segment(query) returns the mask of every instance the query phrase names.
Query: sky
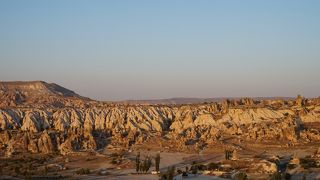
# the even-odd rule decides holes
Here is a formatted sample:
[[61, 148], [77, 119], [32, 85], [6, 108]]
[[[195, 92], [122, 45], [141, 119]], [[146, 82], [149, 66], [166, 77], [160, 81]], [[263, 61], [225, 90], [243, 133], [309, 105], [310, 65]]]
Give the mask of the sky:
[[159, 1], [147, 0], [53, 0], [0, 0], [0, 81], [18, 81], [41, 80], [58, 84], [74, 91], [81, 95], [100, 100], [155, 99], [178, 97], [196, 97], [200, 98], [219, 97], [247, 97], [294, 96], [301, 94], [306, 97], [320, 96], [320, 1], [316, 0], [267, 0], [263, 1], [251, 0], [163, 0]]

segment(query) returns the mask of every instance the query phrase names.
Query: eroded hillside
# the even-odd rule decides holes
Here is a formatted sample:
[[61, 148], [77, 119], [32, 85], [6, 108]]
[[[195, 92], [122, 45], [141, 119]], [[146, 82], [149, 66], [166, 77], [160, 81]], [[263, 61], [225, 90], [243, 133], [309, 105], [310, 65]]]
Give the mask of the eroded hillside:
[[[0, 140], [2, 157], [26, 152], [41, 153], [57, 153], [66, 154], [78, 151], [93, 151], [112, 146], [116, 147], [131, 148], [158, 139], [159, 146], [170, 148], [175, 151], [196, 150], [203, 150], [217, 143], [228, 145], [228, 138], [236, 139], [240, 142], [277, 143], [290, 145], [320, 141], [320, 106], [319, 99], [304, 99], [300, 97], [294, 101], [288, 100], [269, 100], [257, 101], [247, 98], [236, 100], [227, 100], [217, 103], [209, 103], [189, 105], [130, 105], [101, 103], [84, 99], [77, 95], [71, 98], [62, 94], [58, 95], [44, 87], [34, 87], [32, 91], [32, 98], [39, 97], [41, 102], [22, 106], [16, 103], [7, 105], [0, 109]], [[52, 96], [57, 97], [62, 107], [53, 106], [51, 102], [46, 106], [46, 98]], [[24, 93], [26, 100], [30, 98], [30, 88], [22, 90], [16, 92]], [[80, 100], [86, 106], [77, 106]], [[3, 87], [2, 94], [7, 93]]]

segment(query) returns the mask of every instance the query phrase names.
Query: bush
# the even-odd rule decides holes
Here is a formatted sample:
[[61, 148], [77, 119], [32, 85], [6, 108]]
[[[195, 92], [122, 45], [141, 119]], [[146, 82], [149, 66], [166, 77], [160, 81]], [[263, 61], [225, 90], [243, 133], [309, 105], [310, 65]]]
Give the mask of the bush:
[[117, 164], [117, 161], [114, 157], [111, 162], [113, 164]]
[[198, 172], [198, 167], [196, 162], [194, 160], [191, 167], [191, 170], [192, 174], [196, 175]]
[[76, 174], [82, 175], [86, 174], [90, 174], [90, 170], [87, 168], [82, 168], [78, 170], [77, 169]]
[[303, 174], [302, 180], [306, 180], [307, 178], [306, 179], [306, 174]]
[[210, 170], [215, 170], [219, 168], [219, 165], [217, 163], [211, 162], [211, 163], [207, 165], [207, 169]]
[[167, 179], [167, 175], [165, 174], [164, 173], [161, 177], [162, 180], [166, 180]]
[[314, 159], [306, 158], [302, 158], [301, 160], [300, 158], [300, 163], [302, 167], [306, 169], [318, 167], [316, 161]]
[[202, 171], [207, 170], [207, 166], [206, 166], [202, 164], [198, 165], [198, 170]]
[[277, 172], [273, 174], [271, 178], [271, 180], [281, 180], [281, 173]]
[[20, 167], [15, 167], [14, 170], [17, 175], [21, 174], [20, 173]]
[[236, 174], [235, 173], [234, 180], [247, 180], [248, 179], [247, 174], [243, 172], [240, 172]]
[[294, 164], [288, 164], [287, 167], [288, 169], [292, 169], [296, 168], [296, 165]]
[[185, 172], [183, 172], [182, 175], [183, 177], [187, 177], [189, 175]]
[[285, 175], [285, 180], [290, 180], [291, 178], [291, 174], [287, 173]]

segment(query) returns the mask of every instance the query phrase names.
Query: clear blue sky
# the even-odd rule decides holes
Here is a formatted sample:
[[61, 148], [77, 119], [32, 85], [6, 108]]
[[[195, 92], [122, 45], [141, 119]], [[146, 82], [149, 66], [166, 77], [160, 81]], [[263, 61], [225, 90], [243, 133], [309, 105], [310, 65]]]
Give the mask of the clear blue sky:
[[42, 80], [56, 83], [73, 90], [82, 95], [101, 100], [143, 99], [181, 97], [223, 97], [256, 96], [294, 96], [299, 93], [305, 96], [320, 96], [320, 0], [267, 0], [263, 1], [253, 0], [235, 1], [227, 0], [163, 0], [159, 1], [121, 0], [85, 0], [37, 0], [0, 0], [0, 81], [19, 80]]

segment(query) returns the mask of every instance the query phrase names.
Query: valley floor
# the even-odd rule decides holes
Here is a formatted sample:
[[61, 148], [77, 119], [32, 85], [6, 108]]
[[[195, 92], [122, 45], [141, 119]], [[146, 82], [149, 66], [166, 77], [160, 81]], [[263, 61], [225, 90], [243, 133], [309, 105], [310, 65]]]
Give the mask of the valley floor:
[[[146, 156], [154, 157], [159, 151], [151, 149], [147, 150], [140, 149], [131, 151], [127, 151], [116, 149], [113, 150], [109, 149], [98, 153], [94, 152], [79, 152], [65, 156], [53, 155], [48, 156], [37, 154], [20, 155], [12, 158], [1, 158], [0, 162], [2, 170], [2, 174], [7, 176], [0, 176], [4, 179], [8, 176], [12, 178], [39, 177], [63, 178], [74, 179], [126, 179], [130, 180], [134, 179], [141, 180], [146, 179], [154, 180], [159, 179], [158, 175], [151, 175], [150, 172], [154, 170], [154, 166], [151, 167], [148, 174], [136, 174], [135, 167], [135, 158], [138, 151], [141, 153], [141, 160]], [[238, 160], [231, 163], [232, 164], [236, 163], [239, 169], [242, 162], [248, 162], [255, 163], [255, 159], [266, 159], [276, 156], [283, 158], [284, 160], [287, 156], [288, 162], [293, 155], [299, 158], [303, 158], [314, 153], [320, 145], [316, 144], [310, 144], [288, 147], [275, 146], [259, 144], [253, 145], [246, 145], [246, 147], [238, 151]], [[217, 146], [198, 153], [189, 153], [164, 151], [159, 154], [161, 154], [160, 171], [165, 174], [169, 166], [175, 166], [176, 170], [185, 170], [186, 165], [190, 168], [193, 162], [200, 164], [207, 164], [215, 161], [215, 163], [224, 161], [224, 150]], [[265, 173], [248, 173], [249, 178], [253, 179], [266, 178], [270, 178], [271, 174]], [[184, 179], [220, 179], [216, 177], [202, 174], [193, 177], [192, 175]], [[317, 177], [320, 170], [316, 168], [308, 170], [310, 176]], [[181, 179], [181, 174], [175, 177], [176, 180]], [[298, 172], [297, 176], [302, 177]], [[80, 170], [89, 170], [87, 172]], [[227, 164], [230, 162], [223, 162]]]

